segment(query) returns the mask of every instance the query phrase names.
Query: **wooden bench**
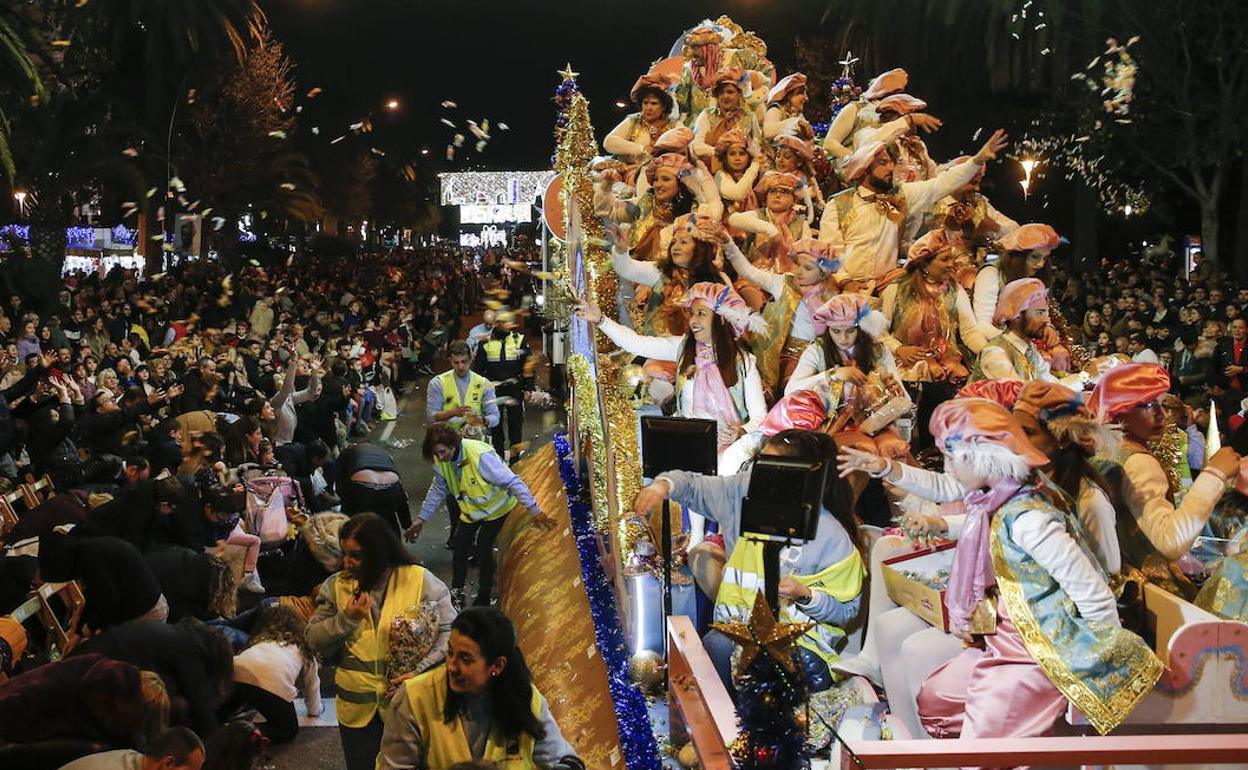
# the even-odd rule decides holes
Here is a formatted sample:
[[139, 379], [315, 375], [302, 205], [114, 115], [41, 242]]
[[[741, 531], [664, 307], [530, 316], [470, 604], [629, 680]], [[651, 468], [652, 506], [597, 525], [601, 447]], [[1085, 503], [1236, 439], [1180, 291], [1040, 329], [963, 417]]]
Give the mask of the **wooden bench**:
[[40, 505], [55, 493], [55, 488], [53, 482], [46, 473], [41, 478], [32, 483], [21, 485], [20, 490], [21, 490], [27, 506], [32, 509]]
[[17, 525], [19, 518], [11, 504], [0, 498], [0, 543], [3, 543], [5, 538], [12, 529]]
[[[85, 599], [79, 585], [73, 581], [62, 583], [46, 583], [38, 587], [10, 616], [21, 624], [34, 617], [38, 618], [50, 635], [50, 644], [58, 657], [63, 657], [69, 653], [80, 639], [73, 630], [78, 627], [85, 604]], [[63, 622], [52, 605], [52, 598], [59, 596], [69, 611], [69, 615]]]

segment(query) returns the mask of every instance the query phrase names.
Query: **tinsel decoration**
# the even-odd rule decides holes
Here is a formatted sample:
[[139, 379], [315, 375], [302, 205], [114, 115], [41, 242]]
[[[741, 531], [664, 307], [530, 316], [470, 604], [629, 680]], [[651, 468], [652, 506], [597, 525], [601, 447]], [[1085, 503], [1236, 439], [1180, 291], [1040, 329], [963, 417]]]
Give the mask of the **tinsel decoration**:
[[729, 636], [742, 645], [741, 663], [744, 670], [737, 678], [737, 704], [739, 735], [730, 748], [738, 770], [787, 769], [808, 767], [812, 752], [806, 740], [806, 731], [796, 716], [807, 701], [807, 688], [795, 655], [794, 642], [814, 624], [779, 623], [770, 607], [759, 593], [747, 624], [733, 623], [712, 625], [715, 629]]
[[1187, 462], [1181, 446], [1183, 433], [1171, 419], [1167, 418], [1162, 433], [1158, 439], [1149, 443], [1148, 447], [1165, 471], [1172, 497], [1178, 495], [1182, 488], [1182, 480], [1179, 469], [1179, 462]]
[[1090, 359], [1087, 349], [1081, 344], [1075, 342], [1070, 335], [1068, 323], [1060, 307], [1060, 303], [1050, 297], [1049, 306], [1050, 323], [1057, 332], [1064, 346], [1069, 352], [1071, 360], [1071, 372], [1082, 371]]
[[571, 455], [567, 434], [558, 432], [552, 437], [568, 502], [571, 526], [577, 549], [594, 627], [596, 646], [607, 668], [610, 693], [615, 706], [621, 751], [628, 770], [662, 770], [658, 746], [650, 723], [646, 699], [638, 687], [630, 680], [628, 647], [616, 607], [613, 586], [600, 560], [587, 489], [578, 477]]

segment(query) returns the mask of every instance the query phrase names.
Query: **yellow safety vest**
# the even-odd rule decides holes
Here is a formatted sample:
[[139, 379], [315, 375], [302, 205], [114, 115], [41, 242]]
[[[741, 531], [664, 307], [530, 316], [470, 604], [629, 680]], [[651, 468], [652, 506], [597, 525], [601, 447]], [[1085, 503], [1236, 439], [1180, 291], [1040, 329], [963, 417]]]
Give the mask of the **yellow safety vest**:
[[[461, 720], [458, 715], [450, 725], [443, 721], [448, 688], [446, 666], [439, 666], [407, 681], [405, 685], [415, 722], [425, 746], [424, 766], [430, 770], [444, 770], [458, 763], [472, 762], [473, 758]], [[481, 761], [509, 770], [528, 770], [537, 768], [533, 758], [535, 738], [525, 731], [509, 741], [495, 729], [488, 737]], [[533, 686], [530, 706], [535, 717], [540, 719], [542, 698], [537, 688]]]
[[447, 485], [450, 494], [459, 502], [461, 520], [468, 523], [493, 520], [504, 517], [518, 502], [505, 488], [494, 486], [483, 479], [479, 471], [480, 458], [483, 454], [495, 452], [489, 443], [464, 438], [461, 442], [461, 459], [457, 462], [437, 462], [434, 467]]
[[[416, 565], [405, 565], [394, 569], [389, 580], [377, 627], [373, 624], [371, 613], [362, 619], [344, 649], [335, 671], [336, 707], [339, 724], [353, 728], [364, 728], [380, 710], [383, 715], [389, 705], [383, 696], [389, 685], [385, 675], [391, 623], [395, 616], [421, 604], [425, 569]], [[343, 570], [333, 575], [335, 602], [340, 609], [348, 606], [359, 584]]]
[[519, 360], [523, 343], [523, 336], [512, 331], [502, 340], [492, 338], [482, 345], [487, 361], [491, 363], [497, 363], [502, 360], [509, 361]]
[[[714, 622], [746, 622], [753, 607], [756, 594], [764, 590], [763, 544], [742, 537], [737, 543], [726, 565], [714, 610]], [[811, 589], [823, 592], [842, 602], [847, 602], [860, 595], [866, 570], [858, 550], [853, 548], [850, 554], [840, 561], [813, 575], [793, 575], [794, 579]], [[838, 659], [837, 645], [845, 635], [845, 630], [831, 624], [815, 621], [794, 604], [787, 604], [781, 610], [781, 621], [793, 623], [815, 622], [815, 626], [797, 641], [798, 645], [815, 653], [829, 666]]]
[[[484, 416], [483, 402], [488, 382], [482, 375], [469, 371], [469, 381], [463, 400], [461, 401], [454, 370], [450, 370], [438, 376], [442, 391], [443, 399], [442, 411], [467, 406], [478, 415]], [[465, 422], [463, 417], [453, 417], [446, 421], [458, 430]]]

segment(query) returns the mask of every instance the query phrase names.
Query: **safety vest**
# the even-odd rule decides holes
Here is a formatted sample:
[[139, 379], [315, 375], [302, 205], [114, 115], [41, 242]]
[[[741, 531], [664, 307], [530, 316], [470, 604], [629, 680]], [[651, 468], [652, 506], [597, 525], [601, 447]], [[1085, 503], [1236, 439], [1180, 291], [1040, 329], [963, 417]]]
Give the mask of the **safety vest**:
[[511, 332], [502, 340], [492, 338], [482, 344], [487, 361], [491, 363], [497, 363], [504, 360], [510, 362], [520, 360], [524, 338], [519, 333]]
[[[468, 763], [474, 761], [461, 720], [457, 715], [449, 725], [443, 720], [448, 688], [446, 666], [439, 666], [408, 680], [405, 685], [414, 720], [425, 746], [424, 767], [434, 770], [443, 770], [459, 763]], [[481, 760], [507, 770], [525, 770], [538, 768], [533, 758], [535, 739], [531, 734], [522, 731], [518, 736], [509, 739], [494, 728], [488, 736]], [[536, 686], [532, 686], [531, 709], [534, 716], [540, 720], [542, 697]]]
[[[371, 612], [362, 619], [347, 644], [335, 670], [336, 708], [339, 724], [353, 728], [364, 728], [380, 710], [383, 715], [389, 705], [383, 696], [389, 686], [386, 673], [390, 629], [395, 615], [421, 605], [425, 568], [415, 565], [403, 565], [392, 570], [376, 627], [372, 620]], [[344, 571], [333, 576], [335, 601], [340, 609], [348, 606], [359, 584]]]
[[[438, 376], [443, 396], [443, 405], [440, 411], [453, 409], [463, 406], [468, 406], [478, 415], [484, 415], [483, 405], [485, 391], [489, 382], [479, 374], [470, 371], [468, 385], [463, 400], [461, 401], [454, 370], [450, 370]], [[463, 425], [465, 421], [463, 417], [453, 417], [446, 421], [453, 427], [457, 429]]]
[[[726, 565], [714, 610], [714, 622], [746, 622], [753, 607], [756, 594], [764, 589], [763, 543], [742, 537], [735, 546]], [[842, 602], [847, 602], [860, 595], [866, 570], [857, 548], [852, 550], [845, 558], [813, 575], [792, 575], [794, 579], [811, 589], [823, 592]], [[781, 621], [793, 623], [815, 622], [815, 626], [797, 641], [798, 645], [816, 654], [829, 666], [839, 658], [837, 647], [846, 634], [842, 628], [810, 618], [795, 604], [787, 604], [781, 610]]]
[[461, 457], [459, 461], [445, 462], [441, 461], [435, 462], [435, 469], [444, 480], [450, 493], [459, 503], [462, 521], [467, 522], [491, 521], [505, 516], [518, 502], [505, 488], [494, 486], [483, 479], [479, 471], [479, 463], [482, 455], [495, 452], [490, 444], [464, 438], [461, 442]]

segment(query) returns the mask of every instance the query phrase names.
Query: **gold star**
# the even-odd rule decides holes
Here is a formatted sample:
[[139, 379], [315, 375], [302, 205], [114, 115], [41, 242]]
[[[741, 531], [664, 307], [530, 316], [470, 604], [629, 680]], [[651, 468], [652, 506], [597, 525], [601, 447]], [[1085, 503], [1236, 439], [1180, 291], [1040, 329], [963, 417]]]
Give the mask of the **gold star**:
[[557, 72], [565, 81], [573, 81], [580, 73], [573, 71], [570, 62], [568, 62], [564, 70]]
[[742, 649], [737, 673], [745, 672], [760, 652], [765, 649], [768, 654], [788, 671], [795, 671], [790, 649], [798, 639], [816, 625], [812, 622], [800, 623], [779, 623], [762, 593], [758, 591], [748, 623], [715, 623], [711, 627], [734, 640]]

